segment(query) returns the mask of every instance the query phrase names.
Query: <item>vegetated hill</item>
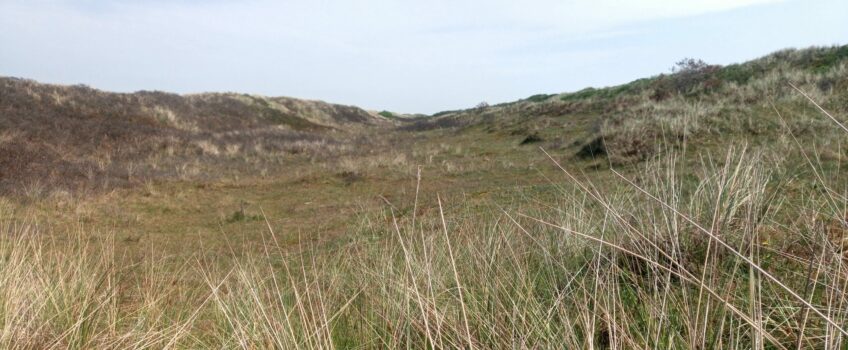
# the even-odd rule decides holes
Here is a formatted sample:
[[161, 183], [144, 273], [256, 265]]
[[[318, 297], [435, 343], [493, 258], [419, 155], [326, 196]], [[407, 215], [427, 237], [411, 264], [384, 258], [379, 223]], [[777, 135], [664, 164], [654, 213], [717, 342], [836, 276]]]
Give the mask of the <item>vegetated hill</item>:
[[387, 119], [356, 107], [279, 97], [274, 98], [232, 93], [212, 93], [189, 95], [179, 95], [161, 92], [109, 93], [83, 86], [65, 86], [42, 84], [29, 80], [0, 77], [0, 193], [37, 190], [41, 188], [68, 188], [91, 187], [94, 182], [100, 187], [109, 187], [129, 181], [135, 176], [203, 176], [211, 170], [185, 169], [186, 162], [206, 160], [216, 163], [225, 158], [245, 160], [255, 156], [266, 158], [315, 151], [324, 146], [344, 142], [343, 135], [359, 128], [388, 124]]
[[[831, 121], [824, 119], [790, 83], [838, 116], [848, 111], [848, 46], [781, 51], [749, 62], [725, 66], [712, 65], [696, 60], [683, 60], [671, 72], [609, 88], [588, 88], [574, 93], [540, 94], [510, 103], [439, 113], [431, 117], [365, 111], [360, 108], [280, 97], [274, 98], [232, 93], [184, 95], [145, 91], [128, 94], [103, 92], [83, 86], [48, 85], [22, 79], [0, 78], [0, 193], [40, 192], [46, 189], [105, 189], [151, 179], [202, 179], [226, 175], [247, 175], [284, 169], [291, 161], [325, 156], [336, 157], [345, 152], [382, 152], [386, 149], [377, 145], [388, 135], [411, 145], [414, 139], [429, 138], [442, 130], [473, 137], [473, 132], [489, 133], [522, 145], [539, 145], [589, 162], [623, 164], [644, 161], [662, 149], [689, 144], [707, 146], [735, 139], [767, 144], [788, 128], [794, 136], [833, 140]], [[401, 133], [370, 136], [395, 124]], [[439, 142], [453, 143], [449, 136]]]
[[420, 119], [399, 128], [409, 131], [440, 129], [465, 130], [479, 129], [483, 131], [517, 136], [520, 143], [538, 143], [551, 148], [571, 148], [575, 156], [583, 158], [601, 158], [612, 163], [629, 163], [646, 159], [662, 147], [673, 147], [686, 140], [693, 142], [718, 142], [735, 136], [753, 140], [788, 127], [795, 136], [811, 135], [832, 130], [832, 124], [810, 109], [811, 104], [792, 84], [830, 111], [842, 116], [848, 109], [848, 46], [784, 50], [744, 63], [725, 66], [712, 65], [693, 59], [682, 60], [667, 74], [637, 80], [627, 84], [599, 89], [589, 88], [573, 93], [535, 95], [515, 102], [456, 111], [441, 112], [428, 119]]

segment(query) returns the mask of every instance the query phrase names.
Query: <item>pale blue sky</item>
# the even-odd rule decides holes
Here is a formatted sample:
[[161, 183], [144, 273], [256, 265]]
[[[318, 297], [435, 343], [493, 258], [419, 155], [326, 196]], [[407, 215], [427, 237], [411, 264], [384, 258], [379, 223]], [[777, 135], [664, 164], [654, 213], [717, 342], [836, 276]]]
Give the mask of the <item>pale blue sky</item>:
[[30, 78], [45, 82], [68, 84], [82, 83], [112, 91], [160, 90], [184, 93], [211, 91], [234, 91], [276, 96], [289, 96], [358, 105], [370, 109], [428, 113], [472, 106], [483, 100], [493, 103], [515, 100], [534, 94], [573, 91], [588, 86], [608, 86], [663, 72], [682, 57], [695, 57], [721, 64], [744, 61], [784, 48], [848, 43], [848, 0], [603, 0], [587, 1], [565, 0], [486, 1], [432, 0], [428, 1], [256, 0], [113, 0], [0, 0], [0, 75]]

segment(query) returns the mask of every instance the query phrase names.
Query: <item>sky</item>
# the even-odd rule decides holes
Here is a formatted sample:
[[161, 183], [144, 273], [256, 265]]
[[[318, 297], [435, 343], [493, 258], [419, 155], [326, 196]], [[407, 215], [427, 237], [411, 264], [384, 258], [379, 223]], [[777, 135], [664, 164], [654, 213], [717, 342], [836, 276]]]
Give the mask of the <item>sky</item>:
[[497, 103], [515, 100], [539, 93], [558, 93], [619, 84], [665, 72], [679, 59], [692, 56], [718, 65], [750, 60], [783, 48], [848, 44], [848, 1], [842, 0], [430, 0], [419, 1], [397, 0], [204, 0], [0, 0], [0, 76], [14, 76], [61, 84], [83, 84], [110, 91], [158, 90], [181, 93], [225, 91], [314, 99], [404, 113], [429, 113], [473, 106], [482, 101]]

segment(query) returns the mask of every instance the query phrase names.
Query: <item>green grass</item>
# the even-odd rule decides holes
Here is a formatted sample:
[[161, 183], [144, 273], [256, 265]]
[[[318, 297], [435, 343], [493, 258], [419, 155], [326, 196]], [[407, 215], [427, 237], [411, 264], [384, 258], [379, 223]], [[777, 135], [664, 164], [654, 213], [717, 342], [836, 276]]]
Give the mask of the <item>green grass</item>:
[[395, 199], [356, 215], [346, 234], [322, 243], [275, 221], [280, 212], [265, 211], [270, 224], [242, 222], [257, 249], [231, 241], [229, 250], [198, 249], [189, 254], [157, 258], [155, 244], [137, 250], [147, 256], [135, 261], [122, 260], [119, 242], [84, 230], [68, 234], [37, 235], [34, 226], [4, 226], [18, 239], [3, 239], [2, 303], [39, 311], [28, 315], [5, 307], [1, 341], [9, 346], [110, 347], [266, 347], [285, 348], [370, 347], [504, 348], [519, 344], [541, 348], [619, 347], [636, 348], [760, 348], [841, 346], [838, 327], [846, 323], [845, 294], [836, 292], [848, 277], [839, 241], [830, 240], [833, 228], [845, 234], [842, 210], [848, 203], [836, 190], [847, 185], [839, 176], [845, 169], [802, 164], [797, 157], [776, 162], [775, 153], [734, 147], [700, 160], [674, 155], [658, 158], [618, 178], [579, 173], [570, 162], [561, 170], [549, 159], [548, 180], [533, 186], [505, 187], [488, 196], [432, 191], [432, 183], [443, 181], [441, 177], [408, 182], [407, 202]]
[[[337, 148], [319, 148], [303, 154], [265, 153], [239, 163], [229, 160], [204, 165], [218, 177], [158, 180], [103, 192], [0, 198], [0, 348], [537, 348], [780, 349], [845, 347], [848, 226], [846, 222], [848, 135], [809, 101], [781, 84], [791, 80], [840, 121], [844, 120], [844, 91], [819, 88], [823, 80], [845, 85], [843, 61], [818, 74], [795, 64], [829, 51], [811, 54], [787, 52], [759, 62], [796, 68], [762, 74], [726, 67], [727, 83], [715, 91], [651, 99], [652, 78], [607, 89], [590, 89], [540, 103], [525, 101], [481, 111], [452, 112], [467, 124], [419, 131], [386, 129], [358, 130]], [[580, 158], [579, 151], [601, 139], [604, 153]], [[272, 162], [279, 165], [261, 173], [258, 168]]]
[[543, 102], [554, 96], [555, 95], [547, 94], [537, 94], [529, 97], [524, 100], [537, 103], [542, 102]]

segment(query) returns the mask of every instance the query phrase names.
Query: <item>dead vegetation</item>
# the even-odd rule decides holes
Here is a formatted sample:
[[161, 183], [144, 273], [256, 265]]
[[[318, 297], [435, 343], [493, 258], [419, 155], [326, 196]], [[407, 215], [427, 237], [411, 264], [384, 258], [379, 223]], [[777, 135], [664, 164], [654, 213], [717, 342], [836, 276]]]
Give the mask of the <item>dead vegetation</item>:
[[[846, 92], [844, 47], [782, 52], [743, 66], [698, 72], [658, 99], [654, 78], [627, 86], [559, 95], [538, 95], [516, 103], [445, 114], [431, 119], [377, 121], [370, 127], [353, 113], [330, 124], [310, 113], [330, 113], [323, 106], [292, 107], [280, 101], [228, 94], [181, 96], [158, 93], [108, 94], [82, 87], [61, 88], [3, 79], [0, 167], [4, 184], [28, 198], [51, 192], [51, 197], [20, 204], [13, 195], [0, 198], [0, 348], [20, 348], [710, 348], [753, 349], [844, 348], [848, 315], [846, 248], [846, 134], [843, 125]], [[139, 185], [86, 198], [55, 187]], [[721, 84], [706, 83], [719, 75]]]
[[[1, 78], [0, 83], [0, 130], [4, 130], [0, 157], [0, 193], [20, 192], [20, 188], [40, 184], [50, 189], [79, 190], [94, 190], [120, 187], [148, 179], [176, 179], [214, 177], [222, 163], [246, 173], [252, 172], [257, 163], [278, 164], [281, 158], [299, 156], [307, 158], [339, 153], [340, 149], [350, 148], [351, 134], [366, 127], [377, 128], [386, 122], [356, 107], [327, 104], [323, 102], [233, 94], [206, 94], [183, 96], [159, 92], [141, 92], [130, 94], [108, 93], [82, 86], [65, 86], [47, 85], [21, 79]], [[197, 162], [197, 169], [191, 172], [181, 168], [191, 161]]]

